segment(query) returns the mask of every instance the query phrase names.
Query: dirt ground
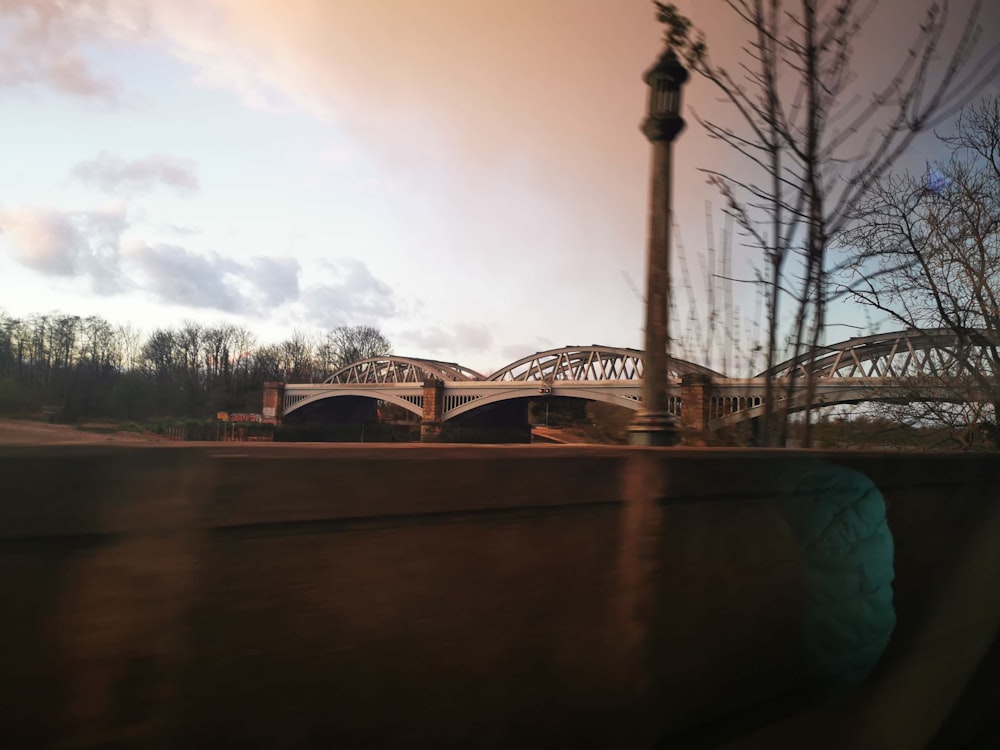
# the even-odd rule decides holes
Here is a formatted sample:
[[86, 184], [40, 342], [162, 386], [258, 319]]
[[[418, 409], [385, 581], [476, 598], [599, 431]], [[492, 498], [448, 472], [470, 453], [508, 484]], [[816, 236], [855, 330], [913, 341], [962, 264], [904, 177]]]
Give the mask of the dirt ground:
[[0, 445], [86, 444], [128, 443], [135, 444], [169, 443], [173, 442], [157, 436], [126, 432], [112, 433], [108, 434], [84, 431], [68, 425], [49, 424], [27, 420], [0, 418]]

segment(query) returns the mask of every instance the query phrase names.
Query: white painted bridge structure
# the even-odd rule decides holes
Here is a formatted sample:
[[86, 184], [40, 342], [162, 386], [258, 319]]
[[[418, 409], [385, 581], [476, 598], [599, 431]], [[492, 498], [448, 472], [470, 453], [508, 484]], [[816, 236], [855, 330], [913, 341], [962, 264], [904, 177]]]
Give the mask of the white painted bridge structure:
[[[997, 394], [999, 343], [981, 331], [960, 337], [948, 329], [901, 331], [851, 339], [804, 354], [750, 378], [733, 378], [696, 363], [674, 358], [668, 361], [668, 408], [688, 429], [713, 430], [764, 414], [767, 379], [772, 380], [774, 398], [790, 413], [818, 406], [876, 401], [892, 402], [993, 400]], [[460, 364], [392, 355], [362, 360], [346, 366], [319, 384], [268, 384], [282, 389], [271, 397], [273, 416], [280, 418], [322, 400], [346, 396], [358, 396], [394, 404], [437, 424], [501, 401], [546, 396], [571, 397], [614, 404], [635, 410], [640, 409], [644, 357], [639, 350], [594, 345], [554, 349], [530, 355], [486, 377]], [[265, 392], [265, 417], [269, 398]]]

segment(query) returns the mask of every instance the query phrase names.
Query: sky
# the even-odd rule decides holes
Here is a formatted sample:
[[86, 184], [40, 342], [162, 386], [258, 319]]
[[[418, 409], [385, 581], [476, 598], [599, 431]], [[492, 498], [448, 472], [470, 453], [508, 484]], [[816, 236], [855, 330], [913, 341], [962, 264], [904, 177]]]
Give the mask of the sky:
[[[640, 75], [661, 52], [661, 30], [646, 0], [0, 0], [0, 86], [5, 128], [0, 153], [0, 309], [13, 316], [54, 311], [102, 317], [149, 331], [185, 321], [242, 323], [266, 343], [339, 325], [376, 325], [386, 333], [398, 354], [456, 361], [485, 373], [544, 348], [596, 344], [641, 348], [650, 147], [639, 131], [647, 92]], [[721, 202], [698, 168], [731, 166], [732, 157], [691, 123], [675, 145], [675, 212], [700, 319], [704, 319], [706, 201], [711, 201], [716, 231], [722, 226]], [[880, 70], [882, 61], [902, 55], [919, 18], [905, 0], [885, 0], [865, 30], [871, 44], [858, 46], [862, 71]], [[721, 58], [738, 49], [746, 32], [725, 13], [722, 0], [677, 3], [706, 32], [712, 53]], [[706, 113], [718, 106], [709, 84], [693, 78], [685, 93], [687, 104]], [[737, 284], [733, 294], [743, 317], [753, 318], [752, 287]], [[736, 244], [733, 273], [749, 278], [754, 258]], [[986, 37], [998, 37], [1000, 10], [988, 8]], [[687, 297], [680, 298], [681, 334], [691, 333]], [[675, 244], [675, 285], [685, 286]]]

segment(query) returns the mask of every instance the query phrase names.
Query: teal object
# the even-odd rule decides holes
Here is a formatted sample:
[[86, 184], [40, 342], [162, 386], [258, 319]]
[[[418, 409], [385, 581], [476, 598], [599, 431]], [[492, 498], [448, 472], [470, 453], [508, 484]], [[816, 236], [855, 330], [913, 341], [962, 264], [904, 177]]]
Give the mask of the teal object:
[[893, 538], [887, 522], [884, 498], [872, 481], [863, 473], [828, 464], [817, 464], [794, 474], [789, 492], [780, 502], [781, 509], [796, 539], [804, 568], [804, 607], [801, 632], [807, 667], [819, 685], [830, 690], [860, 684], [878, 662], [890, 639], [896, 623], [896, 616], [893, 604], [894, 554]]

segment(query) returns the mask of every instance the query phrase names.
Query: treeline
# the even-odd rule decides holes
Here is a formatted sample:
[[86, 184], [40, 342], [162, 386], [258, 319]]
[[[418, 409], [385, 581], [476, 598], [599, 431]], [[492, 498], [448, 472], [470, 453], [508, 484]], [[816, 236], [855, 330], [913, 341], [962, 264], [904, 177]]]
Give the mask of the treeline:
[[298, 331], [281, 343], [261, 343], [248, 328], [228, 323], [209, 325], [186, 322], [175, 328], [159, 328], [147, 334], [130, 325], [116, 325], [98, 316], [83, 317], [58, 313], [40, 314], [18, 318], [0, 312], [0, 413], [28, 415], [52, 408], [64, 422], [94, 417], [139, 420], [166, 417], [206, 418], [218, 411], [260, 412], [263, 383], [272, 379], [306, 383], [321, 380], [340, 367], [361, 358], [391, 353], [390, 343], [377, 329], [365, 326], [341, 327], [313, 334]]

